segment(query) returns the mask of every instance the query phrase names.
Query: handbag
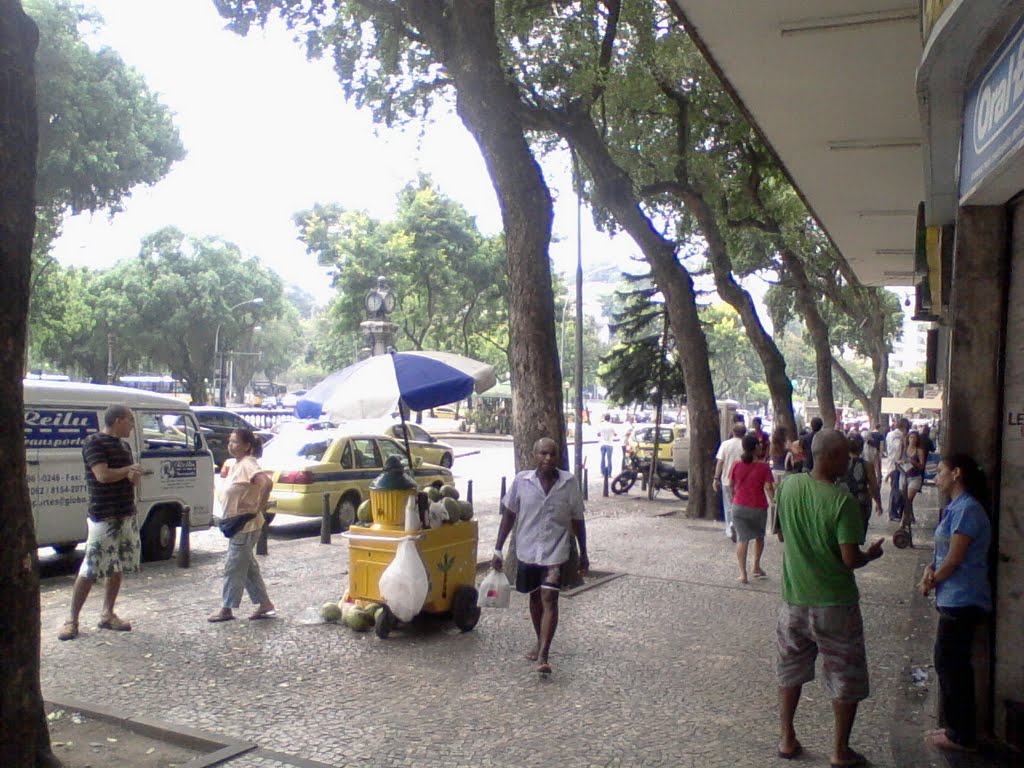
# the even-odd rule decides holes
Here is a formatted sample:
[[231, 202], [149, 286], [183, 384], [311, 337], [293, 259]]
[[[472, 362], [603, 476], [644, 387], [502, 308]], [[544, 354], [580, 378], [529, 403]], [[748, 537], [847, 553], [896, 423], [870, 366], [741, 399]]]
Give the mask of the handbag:
[[236, 534], [250, 521], [256, 517], [256, 513], [244, 513], [220, 520], [219, 528], [223, 535], [230, 539]]

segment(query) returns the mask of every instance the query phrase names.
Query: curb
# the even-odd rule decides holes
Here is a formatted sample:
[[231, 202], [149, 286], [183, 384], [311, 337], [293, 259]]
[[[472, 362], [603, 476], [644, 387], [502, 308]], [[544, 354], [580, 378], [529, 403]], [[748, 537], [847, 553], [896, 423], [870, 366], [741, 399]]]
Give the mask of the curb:
[[125, 716], [112, 709], [98, 705], [88, 704], [69, 698], [46, 698], [44, 703], [50, 706], [80, 713], [93, 720], [108, 723], [145, 737], [203, 753], [184, 764], [190, 768], [207, 768], [228, 763], [241, 756], [251, 753], [258, 757], [269, 759], [297, 768], [332, 768], [329, 764], [261, 748], [257, 744], [143, 716], [135, 717]]

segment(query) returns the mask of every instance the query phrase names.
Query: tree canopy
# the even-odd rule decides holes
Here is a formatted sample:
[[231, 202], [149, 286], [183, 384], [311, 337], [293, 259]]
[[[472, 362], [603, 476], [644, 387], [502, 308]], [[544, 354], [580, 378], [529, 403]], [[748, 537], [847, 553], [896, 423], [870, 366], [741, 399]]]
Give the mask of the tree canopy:
[[[351, 344], [351, 337], [359, 338], [359, 323], [365, 319], [364, 297], [376, 284], [378, 276], [385, 276], [396, 296], [396, 306], [389, 318], [400, 327], [396, 345], [401, 349], [435, 349], [455, 352], [494, 363], [501, 374], [507, 370], [507, 285], [504, 247], [501, 238], [484, 237], [464, 207], [442, 193], [428, 177], [422, 176], [399, 192], [395, 217], [386, 221], [375, 220], [363, 211], [345, 210], [333, 204], [315, 206], [294, 216], [302, 240], [321, 265], [335, 267], [334, 285], [338, 293], [327, 312], [335, 347], [354, 353], [358, 346]], [[336, 352], [328, 353], [334, 366], [344, 362]]]

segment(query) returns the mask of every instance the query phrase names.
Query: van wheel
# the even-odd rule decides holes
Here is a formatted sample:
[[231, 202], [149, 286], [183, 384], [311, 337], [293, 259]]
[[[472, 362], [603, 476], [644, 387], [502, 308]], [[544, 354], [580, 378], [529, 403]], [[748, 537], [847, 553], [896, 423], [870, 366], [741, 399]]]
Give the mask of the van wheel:
[[174, 549], [176, 525], [178, 518], [173, 509], [163, 508], [151, 512], [141, 531], [142, 559], [146, 561], [166, 560], [171, 558]]
[[453, 464], [453, 458], [451, 453], [446, 452], [441, 456], [440, 463], [441, 466], [447, 468], [451, 468]]
[[332, 515], [331, 520], [331, 533], [339, 533], [347, 530], [356, 521], [356, 503], [351, 496], [346, 496], [339, 502]]

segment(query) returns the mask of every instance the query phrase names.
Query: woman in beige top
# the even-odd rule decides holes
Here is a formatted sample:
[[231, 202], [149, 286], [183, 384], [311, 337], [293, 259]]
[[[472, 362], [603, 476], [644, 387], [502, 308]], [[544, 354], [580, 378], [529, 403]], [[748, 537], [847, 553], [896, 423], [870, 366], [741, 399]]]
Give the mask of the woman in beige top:
[[225, 519], [248, 514], [254, 515], [241, 529], [230, 538], [225, 566], [221, 608], [207, 617], [209, 622], [231, 621], [235, 618], [233, 611], [240, 606], [243, 590], [248, 592], [250, 598], [257, 607], [250, 620], [274, 618], [277, 612], [269, 597], [255, 557], [254, 548], [264, 522], [263, 514], [273, 483], [261, 469], [257, 460], [262, 453], [262, 441], [249, 429], [237, 429], [231, 433], [228, 444], [228, 451], [236, 460], [229, 472], [221, 498]]

